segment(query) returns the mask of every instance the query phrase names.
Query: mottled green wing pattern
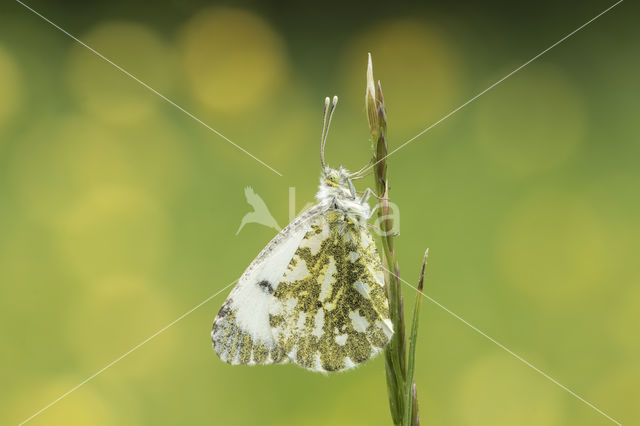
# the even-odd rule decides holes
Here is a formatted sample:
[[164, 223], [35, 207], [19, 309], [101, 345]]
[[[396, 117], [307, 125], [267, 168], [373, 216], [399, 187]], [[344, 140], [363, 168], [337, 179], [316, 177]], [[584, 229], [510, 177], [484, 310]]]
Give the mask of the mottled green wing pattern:
[[275, 302], [271, 304], [269, 319], [275, 346], [271, 354], [274, 362], [294, 362], [307, 369], [320, 372], [345, 370], [365, 361], [380, 352], [388, 342], [393, 333], [384, 286], [383, 274], [379, 256], [372, 238], [366, 227], [338, 210], [329, 210], [326, 215], [319, 216], [302, 240], [274, 293]]
[[284, 363], [289, 361], [288, 357], [274, 359], [274, 355], [278, 353], [271, 329], [269, 317], [274, 305], [280, 304], [273, 293], [312, 223], [323, 217], [325, 211], [320, 207], [314, 207], [301, 215], [278, 234], [261, 252], [248, 267], [221, 308], [214, 321], [211, 334], [214, 349], [222, 360], [231, 364], [259, 364]]

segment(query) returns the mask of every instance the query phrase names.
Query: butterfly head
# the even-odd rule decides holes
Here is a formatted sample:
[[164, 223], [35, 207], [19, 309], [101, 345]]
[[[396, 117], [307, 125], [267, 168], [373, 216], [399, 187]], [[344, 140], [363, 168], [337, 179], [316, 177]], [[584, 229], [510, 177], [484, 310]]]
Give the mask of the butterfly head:
[[323, 180], [327, 186], [335, 188], [340, 186], [342, 180], [344, 184], [344, 176], [341, 175], [340, 171], [332, 169], [328, 167], [324, 169]]
[[325, 167], [322, 174], [321, 179], [321, 186], [325, 186], [327, 190], [330, 190], [336, 192], [345, 192], [345, 195], [352, 195], [349, 190], [352, 186], [350, 179], [350, 175], [347, 170], [342, 167], [336, 170], [329, 167]]
[[320, 181], [319, 189], [316, 197], [319, 203], [324, 205], [330, 209], [341, 210], [356, 221], [366, 221], [370, 216], [370, 207], [366, 201], [366, 197], [359, 197], [351, 180], [351, 175], [347, 170], [342, 167], [335, 169], [326, 167], [323, 171]]

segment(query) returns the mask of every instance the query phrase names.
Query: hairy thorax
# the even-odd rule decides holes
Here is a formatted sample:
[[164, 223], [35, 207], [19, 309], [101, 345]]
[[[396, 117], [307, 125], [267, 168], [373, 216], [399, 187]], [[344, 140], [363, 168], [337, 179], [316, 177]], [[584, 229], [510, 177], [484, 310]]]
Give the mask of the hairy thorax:
[[321, 176], [319, 188], [316, 197], [319, 203], [329, 209], [339, 210], [345, 213], [347, 217], [358, 223], [364, 223], [370, 216], [370, 208], [365, 199], [358, 196], [350, 180], [348, 171], [341, 167], [338, 170], [327, 168]]

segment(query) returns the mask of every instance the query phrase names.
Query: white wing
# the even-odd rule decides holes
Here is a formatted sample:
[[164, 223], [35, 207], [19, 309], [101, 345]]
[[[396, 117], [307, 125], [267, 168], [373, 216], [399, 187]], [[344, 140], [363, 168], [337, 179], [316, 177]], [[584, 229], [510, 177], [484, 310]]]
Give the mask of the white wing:
[[[269, 313], [276, 301], [274, 293], [286, 269], [315, 218], [324, 213], [325, 207], [317, 205], [299, 216], [271, 240], [248, 267], [239, 280], [220, 310], [214, 322], [211, 335], [215, 351], [223, 361], [233, 364], [241, 364], [272, 363], [271, 351], [275, 349], [276, 343], [271, 331]], [[276, 360], [281, 363], [288, 362], [287, 358]]]

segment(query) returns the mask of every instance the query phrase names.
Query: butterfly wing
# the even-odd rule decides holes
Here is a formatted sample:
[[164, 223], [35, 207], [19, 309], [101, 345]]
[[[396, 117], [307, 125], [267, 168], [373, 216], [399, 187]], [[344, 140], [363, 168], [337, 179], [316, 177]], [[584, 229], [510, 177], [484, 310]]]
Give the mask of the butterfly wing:
[[289, 360], [281, 358], [276, 359], [271, 355], [275, 352], [276, 344], [271, 330], [269, 317], [273, 304], [277, 303], [274, 293], [287, 267], [312, 223], [322, 212], [322, 208], [317, 206], [304, 212], [279, 233], [260, 253], [243, 274], [223, 305], [214, 321], [211, 334], [214, 349], [222, 360], [231, 364], [263, 364], [277, 362], [285, 363]]
[[271, 304], [270, 323], [276, 348], [272, 356], [277, 360], [286, 358], [309, 370], [322, 372], [347, 370], [378, 354], [388, 342], [393, 332], [384, 285], [384, 277], [379, 256], [372, 238], [366, 227], [338, 210], [330, 210], [314, 220], [302, 240], [274, 292], [275, 302]]
[[299, 217], [272, 240], [251, 264], [222, 307], [214, 322], [212, 336], [214, 349], [221, 359], [232, 364], [261, 364], [294, 362], [307, 369], [320, 372], [346, 370], [376, 355], [388, 342], [393, 332], [385, 293], [381, 263], [371, 236], [367, 229], [338, 210], [327, 210], [317, 206]]

